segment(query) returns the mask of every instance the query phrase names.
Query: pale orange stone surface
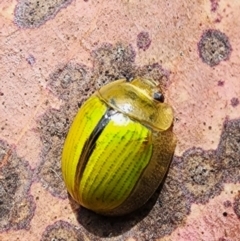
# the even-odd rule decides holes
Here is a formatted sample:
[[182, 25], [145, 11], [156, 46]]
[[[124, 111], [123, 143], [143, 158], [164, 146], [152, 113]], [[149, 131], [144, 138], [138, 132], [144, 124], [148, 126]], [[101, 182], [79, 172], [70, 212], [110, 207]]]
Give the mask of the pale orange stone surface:
[[[176, 120], [174, 124], [174, 131], [178, 139], [178, 143], [175, 154], [179, 157], [188, 149], [194, 146], [204, 150], [217, 149], [225, 119], [240, 119], [240, 104], [232, 107], [231, 98], [240, 98], [240, 4], [239, 0], [199, 1], [133, 1], [73, 1], [59, 11], [50, 19], [37, 28], [20, 28], [14, 21], [14, 10], [18, 1], [2, 0], [0, 5], [0, 95], [0, 124], [0, 139], [15, 147], [17, 155], [27, 161], [32, 169], [36, 168], [39, 164], [42, 144], [37, 128], [37, 120], [50, 108], [59, 109], [62, 103], [47, 87], [50, 75], [61, 65], [70, 61], [92, 67], [91, 52], [104, 43], [110, 43], [114, 45], [118, 43], [131, 44], [136, 54], [135, 64], [140, 66], [159, 62], [162, 67], [170, 72], [169, 79], [170, 83], [166, 93], [166, 99], [174, 108]], [[223, 213], [227, 209], [222, 206], [225, 201], [233, 202], [240, 188], [240, 184], [229, 183], [224, 185], [224, 190], [218, 195], [205, 204], [192, 204], [190, 213], [182, 224], [177, 227], [172, 233], [157, 239], [167, 241], [215, 241], [235, 241], [239, 240], [240, 226], [240, 221], [231, 207], [227, 208], [228, 215], [224, 218]], [[53, 196], [38, 180], [33, 178], [29, 192], [33, 197], [36, 206], [28, 228], [16, 230], [9, 229], [0, 233], [0, 241], [31, 240], [40, 240], [46, 228], [59, 220], [65, 221], [82, 230], [82, 239], [87, 240], [106, 240], [90, 233], [78, 223], [68, 200]], [[232, 47], [232, 51], [228, 59], [213, 67], [206, 64], [200, 59], [197, 45], [204, 31], [210, 29], [217, 29], [226, 34]], [[143, 240], [137, 225], [127, 231], [107, 240]], [[137, 35], [143, 31], [148, 32], [151, 40], [150, 47], [145, 51], [137, 48]], [[212, 2], [218, 2], [216, 11], [211, 10]], [[218, 81], [224, 81], [224, 86], [219, 86]], [[150, 226], [154, 224], [145, 223]]]
[[160, 240], [168, 241], [175, 240], [182, 241], [189, 240], [187, 241], [198, 240], [225, 240], [221, 237], [226, 237], [226, 240], [238, 240], [240, 227], [240, 223], [236, 216], [231, 207], [227, 208], [227, 216], [224, 218], [223, 214], [226, 210], [224, 207], [223, 203], [232, 199], [237, 192], [232, 190], [239, 190], [240, 185], [226, 185], [224, 190], [221, 195], [217, 197], [212, 200], [206, 205], [192, 205], [191, 210], [191, 214], [188, 218], [184, 226], [179, 228], [168, 237], [165, 237]]

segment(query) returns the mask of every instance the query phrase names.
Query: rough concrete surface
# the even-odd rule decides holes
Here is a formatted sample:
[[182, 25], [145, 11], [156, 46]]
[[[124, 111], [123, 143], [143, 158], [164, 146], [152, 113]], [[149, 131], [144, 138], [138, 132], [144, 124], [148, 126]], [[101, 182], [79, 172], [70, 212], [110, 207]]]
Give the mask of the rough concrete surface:
[[[1, 0], [0, 5], [0, 236], [0, 241], [53, 240], [61, 240], [166, 241], [239, 241], [240, 225], [240, 95], [240, 4], [239, 0], [177, 1], [144, 0], [140, 1], [93, 1], [89, 0], [81, 1], [56, 0], [52, 1], [20, 0]], [[110, 218], [100, 216], [80, 207], [68, 196], [62, 179], [60, 165], [62, 147], [66, 134], [74, 116], [81, 105], [93, 92], [103, 85], [120, 78], [130, 78], [135, 76], [152, 78], [160, 83], [164, 92], [165, 101], [172, 105], [175, 115], [173, 130], [178, 140], [177, 147], [166, 179], [146, 205], [137, 211], [124, 217]]]

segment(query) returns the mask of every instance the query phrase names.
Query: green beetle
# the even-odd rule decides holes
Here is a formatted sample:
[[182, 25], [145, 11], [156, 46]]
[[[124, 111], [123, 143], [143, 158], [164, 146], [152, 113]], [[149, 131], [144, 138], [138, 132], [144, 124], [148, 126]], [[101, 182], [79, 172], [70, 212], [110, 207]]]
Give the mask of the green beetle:
[[163, 179], [169, 167], [176, 145], [176, 139], [171, 129], [173, 121], [173, 110], [168, 104], [164, 103], [163, 96], [158, 85], [152, 80], [140, 78], [136, 78], [131, 81], [123, 79], [118, 80], [104, 86], [89, 98], [83, 105], [78, 112], [71, 126], [64, 145], [62, 156], [62, 171], [64, 180], [68, 191], [73, 198], [81, 205], [100, 214], [114, 216], [126, 214], [142, 206], [151, 196], [155, 191]]

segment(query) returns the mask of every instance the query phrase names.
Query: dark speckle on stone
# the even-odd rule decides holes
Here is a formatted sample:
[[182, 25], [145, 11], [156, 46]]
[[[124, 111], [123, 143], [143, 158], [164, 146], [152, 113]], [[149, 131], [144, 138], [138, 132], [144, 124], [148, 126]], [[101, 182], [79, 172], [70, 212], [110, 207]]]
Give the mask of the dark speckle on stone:
[[231, 240], [224, 237], [221, 237], [217, 240], [220, 241], [231, 241]]
[[216, 23], [220, 23], [223, 17], [221, 15], [217, 15], [219, 16], [213, 21]]
[[212, 12], [216, 12], [219, 5], [219, 1], [221, 0], [210, 0], [211, 4], [211, 10]]
[[227, 212], [223, 212], [223, 216], [226, 217], [227, 217], [228, 213]]
[[225, 81], [221, 80], [218, 81], [218, 86], [224, 86]]
[[35, 57], [31, 54], [26, 58], [26, 62], [27, 61], [29, 65], [33, 65], [36, 61]]
[[148, 32], [140, 32], [137, 36], [137, 46], [138, 48], [143, 50], [146, 51], [149, 47], [151, 43], [151, 40]]
[[212, 67], [218, 65], [221, 61], [226, 60], [228, 59], [232, 50], [229, 40], [225, 33], [222, 32], [218, 30], [212, 29], [208, 29], [210, 30], [205, 31], [202, 36], [200, 41], [198, 44], [198, 49], [200, 57], [204, 63], [205, 63]]
[[235, 107], [239, 105], [239, 99], [235, 97], [231, 99], [231, 103], [232, 107]]

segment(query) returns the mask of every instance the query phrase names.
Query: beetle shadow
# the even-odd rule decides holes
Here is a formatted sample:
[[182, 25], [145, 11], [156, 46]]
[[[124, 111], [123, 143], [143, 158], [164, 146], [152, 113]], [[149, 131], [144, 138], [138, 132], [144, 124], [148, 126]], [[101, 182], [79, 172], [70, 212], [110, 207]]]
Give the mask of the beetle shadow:
[[143, 220], [149, 213], [152, 209], [156, 202], [159, 196], [166, 178], [166, 175], [163, 181], [153, 195], [148, 201], [147, 203], [140, 208], [133, 212], [124, 216], [112, 217], [103, 216], [78, 205], [69, 195], [70, 204], [75, 213], [78, 222], [89, 232], [96, 236], [104, 238], [118, 236], [128, 231], [133, 227]]

